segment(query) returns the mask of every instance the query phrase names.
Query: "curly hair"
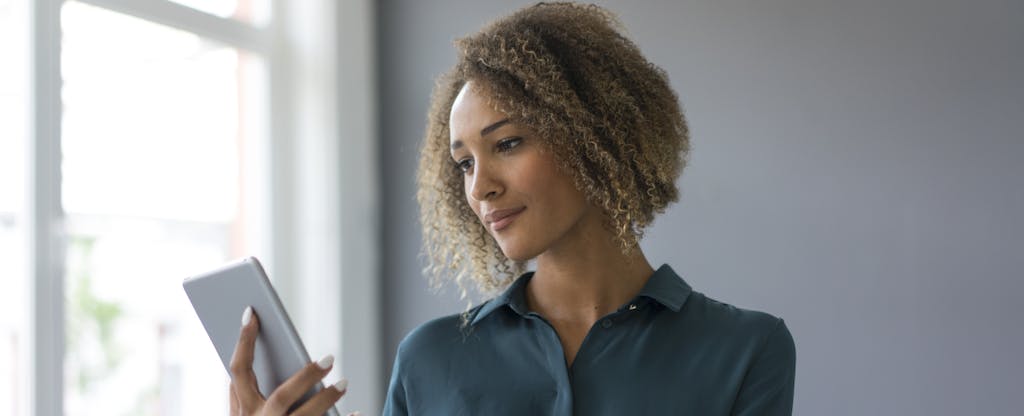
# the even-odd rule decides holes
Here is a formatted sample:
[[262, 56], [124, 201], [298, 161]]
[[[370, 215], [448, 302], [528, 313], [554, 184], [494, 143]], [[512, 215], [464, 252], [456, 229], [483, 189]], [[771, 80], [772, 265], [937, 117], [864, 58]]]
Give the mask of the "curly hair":
[[622, 25], [612, 13], [598, 6], [567, 3], [539, 3], [494, 21], [476, 33], [455, 41], [460, 56], [455, 66], [439, 78], [433, 94], [417, 175], [426, 274], [434, 287], [453, 279], [465, 300], [472, 281], [480, 293], [492, 294], [503, 288], [525, 269], [525, 263], [508, 259], [468, 205], [462, 174], [449, 157], [449, 117], [453, 102], [464, 85], [469, 81], [489, 98], [491, 105], [513, 122], [531, 128], [590, 202], [604, 212], [609, 230], [626, 255], [636, 248], [645, 227], [679, 195], [675, 183], [686, 163], [689, 147], [688, 128], [677, 98], [663, 70], [646, 60], [637, 46], [622, 33]]

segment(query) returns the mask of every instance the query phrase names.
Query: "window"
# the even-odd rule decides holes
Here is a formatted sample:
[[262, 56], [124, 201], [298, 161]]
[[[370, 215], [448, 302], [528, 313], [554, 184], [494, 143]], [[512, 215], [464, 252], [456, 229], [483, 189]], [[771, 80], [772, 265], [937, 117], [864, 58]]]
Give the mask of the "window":
[[[0, 415], [179, 415], [227, 413], [227, 376], [180, 286], [183, 278], [244, 255], [256, 255], [265, 264], [310, 353], [339, 353], [333, 376], [363, 381], [347, 398], [348, 405], [368, 413], [378, 412], [381, 399], [376, 314], [367, 312], [376, 298], [373, 152], [371, 0], [346, 1], [343, 15], [334, 1], [273, 2], [265, 0], [0, 0], [0, 165], [0, 399]], [[338, 71], [336, 55], [364, 57]], [[345, 111], [339, 110], [338, 94], [346, 95]], [[353, 201], [341, 207], [341, 194]], [[345, 321], [344, 314], [362, 315]]]
[[[130, 415], [143, 414], [182, 415], [227, 411], [227, 378], [180, 286], [185, 277], [243, 255], [256, 255], [272, 263], [269, 239], [269, 76], [265, 29], [234, 23], [240, 15], [249, 23], [266, 8], [249, 1], [204, 3], [225, 16], [226, 20], [167, 2], [45, 1], [8, 0], [0, 5], [3, 61], [17, 64], [0, 66], [0, 111], [19, 123], [1, 123], [0, 162], [0, 249], [5, 253], [0, 272], [14, 277], [13, 290], [3, 292], [0, 355], [0, 407], [1, 414]], [[31, 254], [24, 250], [38, 240], [58, 248], [53, 253], [37, 255], [57, 272], [56, 283], [32, 303]], [[51, 115], [55, 146], [29, 148], [30, 101], [38, 112]], [[28, 73], [33, 56], [29, 45], [59, 55], [59, 65], [43, 65], [32, 84]], [[46, 69], [56, 70], [56, 104], [46, 111]], [[54, 188], [58, 207], [51, 212], [27, 195], [44, 193]], [[55, 24], [51, 44], [30, 37], [44, 29], [48, 11]], [[49, 299], [64, 299], [56, 317], [37, 312]], [[59, 327], [59, 335], [30, 340], [33, 309], [38, 333]], [[40, 233], [30, 225], [33, 214], [56, 231]], [[38, 381], [48, 379], [61, 387], [44, 392]], [[38, 362], [51, 361], [58, 374], [48, 373]], [[54, 170], [53, 176], [37, 175], [39, 168]], [[60, 403], [50, 409], [32, 401]], [[208, 34], [235, 33], [218, 39]], [[178, 19], [183, 25], [165, 25]], [[60, 161], [49, 167], [45, 160]]]
[[257, 116], [266, 105], [267, 76], [261, 56], [184, 31], [79, 2], [64, 2], [61, 13], [62, 40], [61, 57], [63, 116], [61, 135], [62, 163], [61, 191], [66, 228], [64, 405], [66, 415], [205, 414], [220, 406], [227, 413], [227, 377], [216, 357], [208, 354], [208, 342], [181, 288], [182, 278], [248, 254], [269, 258], [259, 238], [266, 233], [264, 204], [242, 201], [265, 201], [269, 185], [264, 150], [267, 127]]

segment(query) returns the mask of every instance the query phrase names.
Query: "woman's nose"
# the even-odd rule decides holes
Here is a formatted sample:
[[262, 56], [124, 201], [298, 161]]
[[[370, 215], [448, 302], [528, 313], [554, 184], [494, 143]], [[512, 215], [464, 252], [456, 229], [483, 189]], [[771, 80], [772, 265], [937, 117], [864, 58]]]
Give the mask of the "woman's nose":
[[488, 166], [484, 164], [479, 163], [474, 166], [474, 172], [471, 180], [469, 192], [470, 197], [477, 201], [481, 201], [493, 199], [501, 194], [503, 190], [500, 179], [496, 177]]

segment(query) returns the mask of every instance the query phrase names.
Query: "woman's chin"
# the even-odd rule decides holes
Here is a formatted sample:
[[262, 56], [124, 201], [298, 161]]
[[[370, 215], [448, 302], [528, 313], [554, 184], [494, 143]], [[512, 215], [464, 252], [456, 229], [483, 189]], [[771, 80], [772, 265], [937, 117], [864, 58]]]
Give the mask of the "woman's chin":
[[524, 262], [536, 257], [540, 253], [535, 253], [530, 248], [509, 243], [505, 243], [499, 242], [499, 246], [506, 258], [518, 262]]

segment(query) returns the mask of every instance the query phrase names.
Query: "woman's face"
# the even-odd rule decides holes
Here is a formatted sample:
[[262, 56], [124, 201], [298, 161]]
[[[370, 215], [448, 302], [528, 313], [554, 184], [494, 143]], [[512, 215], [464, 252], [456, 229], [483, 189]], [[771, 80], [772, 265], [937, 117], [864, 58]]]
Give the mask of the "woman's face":
[[586, 202], [584, 195], [575, 187], [571, 178], [559, 170], [552, 154], [529, 129], [511, 122], [502, 114], [489, 106], [486, 98], [468, 83], [462, 89], [453, 104], [450, 115], [451, 153], [454, 162], [464, 176], [465, 195], [471, 208], [508, 258], [519, 261], [529, 260], [561, 244], [572, 244], [573, 237], [583, 235], [579, 231], [586, 218], [596, 216], [597, 209]]

